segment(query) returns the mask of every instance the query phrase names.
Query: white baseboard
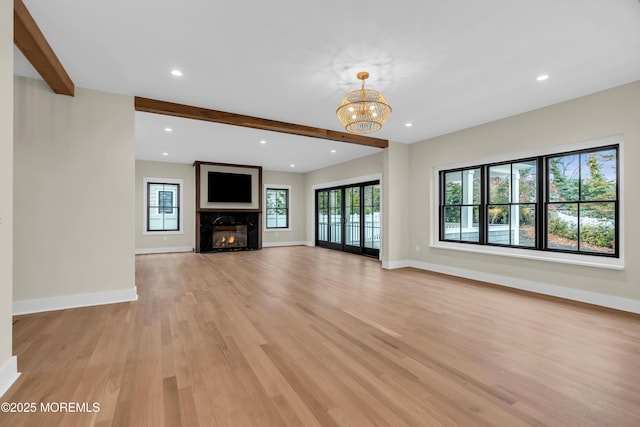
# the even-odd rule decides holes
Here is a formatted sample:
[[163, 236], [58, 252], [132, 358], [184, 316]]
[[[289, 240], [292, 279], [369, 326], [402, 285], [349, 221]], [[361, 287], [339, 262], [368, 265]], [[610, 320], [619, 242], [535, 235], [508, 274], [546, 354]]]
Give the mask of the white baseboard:
[[81, 294], [58, 297], [29, 300], [17, 301], [13, 301], [13, 314], [18, 315], [58, 310], [108, 304], [134, 301], [138, 300], [137, 289], [135, 286], [133, 288], [115, 291], [86, 294]]
[[412, 261], [408, 260], [392, 261], [384, 261], [383, 259], [382, 264], [382, 268], [386, 269], [390, 269], [405, 268], [411, 266]]
[[294, 246], [302, 246], [307, 245], [308, 242], [302, 241], [282, 242], [264, 242], [263, 240], [263, 248], [273, 247]]
[[640, 300], [626, 298], [602, 294], [594, 292], [548, 284], [529, 280], [479, 272], [471, 270], [416, 261], [408, 261], [410, 267], [486, 282], [503, 286], [527, 291], [595, 305], [638, 314], [640, 314]]
[[193, 252], [195, 248], [191, 247], [166, 247], [162, 248], [139, 248], [135, 249], [135, 255], [146, 254], [172, 253], [181, 252]]
[[17, 371], [17, 357], [12, 355], [7, 361], [0, 369], [0, 397], [2, 397], [11, 386], [18, 378], [22, 374]]

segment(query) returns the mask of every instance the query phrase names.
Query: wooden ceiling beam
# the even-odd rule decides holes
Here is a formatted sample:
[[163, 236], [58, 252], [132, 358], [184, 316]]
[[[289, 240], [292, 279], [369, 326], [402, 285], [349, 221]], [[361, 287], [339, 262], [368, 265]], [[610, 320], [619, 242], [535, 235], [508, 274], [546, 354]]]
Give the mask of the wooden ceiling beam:
[[32, 16], [22, 1], [23, 0], [14, 0], [14, 43], [20, 50], [40, 75], [56, 94], [61, 94], [70, 96], [74, 96], [74, 84], [62, 65]]
[[342, 132], [277, 121], [227, 112], [180, 104], [139, 97], [135, 97], [135, 111], [152, 113], [219, 123], [298, 135], [369, 146], [380, 148], [388, 148], [388, 140], [374, 138]]

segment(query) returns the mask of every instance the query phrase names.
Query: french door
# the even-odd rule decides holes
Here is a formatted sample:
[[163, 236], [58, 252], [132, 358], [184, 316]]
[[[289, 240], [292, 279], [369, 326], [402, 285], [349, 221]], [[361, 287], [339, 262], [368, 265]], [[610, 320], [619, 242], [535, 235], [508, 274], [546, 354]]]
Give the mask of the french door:
[[364, 183], [318, 190], [316, 190], [316, 245], [342, 251], [378, 257], [380, 248], [381, 229], [380, 202], [380, 188], [379, 181]]

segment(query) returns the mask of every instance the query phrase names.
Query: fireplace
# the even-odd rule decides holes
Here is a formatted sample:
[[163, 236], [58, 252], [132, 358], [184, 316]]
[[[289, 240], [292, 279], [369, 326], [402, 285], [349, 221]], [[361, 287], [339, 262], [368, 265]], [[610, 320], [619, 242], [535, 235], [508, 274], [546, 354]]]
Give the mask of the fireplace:
[[213, 224], [212, 241], [212, 246], [214, 249], [223, 248], [247, 248], [247, 225], [219, 225]]
[[252, 212], [200, 212], [200, 252], [215, 252], [230, 251], [253, 250], [260, 249], [258, 235], [259, 227], [259, 217], [258, 213]]

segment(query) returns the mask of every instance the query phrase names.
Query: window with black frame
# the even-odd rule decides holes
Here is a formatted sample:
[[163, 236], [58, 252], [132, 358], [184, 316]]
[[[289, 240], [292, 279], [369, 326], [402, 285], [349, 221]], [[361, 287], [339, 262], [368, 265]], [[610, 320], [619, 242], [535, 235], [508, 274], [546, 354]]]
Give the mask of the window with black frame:
[[538, 198], [537, 187], [537, 159], [507, 163], [488, 165], [488, 179], [487, 234], [487, 243], [499, 245], [536, 247], [536, 207]]
[[547, 202], [545, 208], [547, 226], [545, 240], [547, 249], [583, 253], [617, 255], [616, 244], [618, 229], [618, 147], [610, 147], [604, 149], [588, 150], [547, 157]]
[[619, 145], [612, 145], [511, 161], [440, 171], [440, 240], [495, 246], [503, 246], [580, 254], [619, 257], [618, 237], [619, 233]]
[[281, 188], [266, 188], [266, 229], [289, 229], [289, 189]]
[[443, 204], [441, 206], [441, 240], [463, 241], [479, 243], [481, 239], [480, 217], [481, 213], [481, 168], [469, 168], [457, 170], [441, 172], [441, 188]]
[[147, 231], [179, 231], [180, 219], [180, 211], [179, 200], [180, 184], [152, 182], [147, 182], [147, 222], [146, 227]]

